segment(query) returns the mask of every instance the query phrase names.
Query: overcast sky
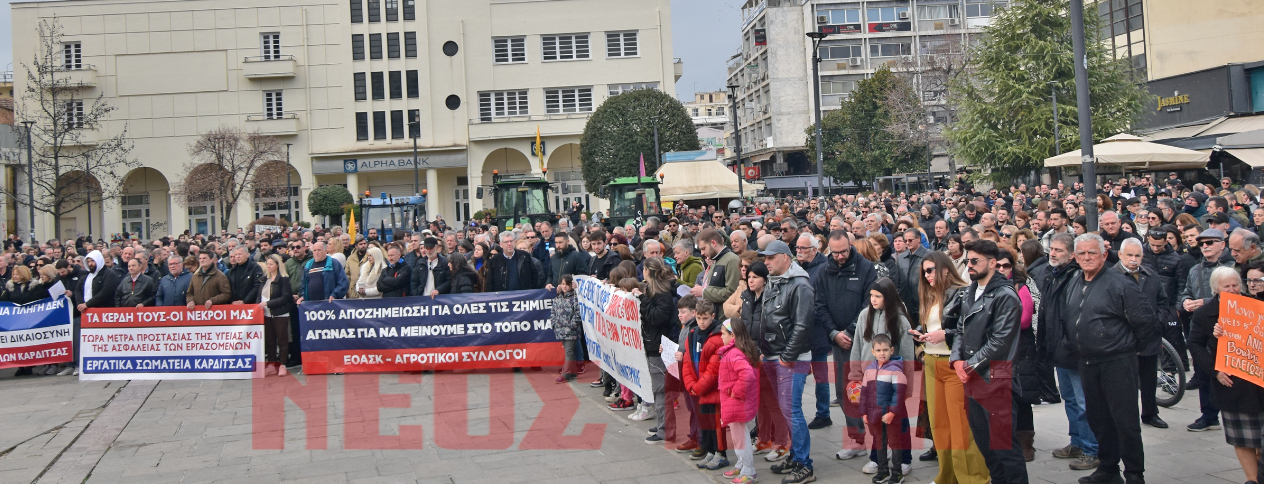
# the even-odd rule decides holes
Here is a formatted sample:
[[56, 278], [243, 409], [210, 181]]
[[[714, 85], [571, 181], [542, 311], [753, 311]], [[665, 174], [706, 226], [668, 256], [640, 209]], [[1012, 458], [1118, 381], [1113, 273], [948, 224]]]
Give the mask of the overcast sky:
[[[682, 58], [684, 65], [684, 74], [676, 84], [677, 96], [683, 101], [692, 101], [694, 91], [710, 91], [722, 89], [725, 83], [727, 58], [736, 52], [740, 37], [739, 29], [741, 0], [672, 0], [672, 32], [674, 57]], [[13, 64], [9, 0], [0, 0], [5, 5], [0, 10], [0, 64], [4, 66], [4, 70], [17, 70]]]

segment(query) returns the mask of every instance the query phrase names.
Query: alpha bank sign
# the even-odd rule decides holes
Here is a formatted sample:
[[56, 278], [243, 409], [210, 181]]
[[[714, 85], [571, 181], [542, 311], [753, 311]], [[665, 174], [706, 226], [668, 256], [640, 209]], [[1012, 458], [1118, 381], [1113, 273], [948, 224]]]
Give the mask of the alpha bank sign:
[[[313, 160], [313, 174], [349, 174], [370, 172], [409, 171], [414, 169], [412, 154], [398, 156], [372, 157], [318, 160]], [[467, 165], [465, 152], [458, 153], [436, 153], [418, 154], [416, 169], [462, 168]]]

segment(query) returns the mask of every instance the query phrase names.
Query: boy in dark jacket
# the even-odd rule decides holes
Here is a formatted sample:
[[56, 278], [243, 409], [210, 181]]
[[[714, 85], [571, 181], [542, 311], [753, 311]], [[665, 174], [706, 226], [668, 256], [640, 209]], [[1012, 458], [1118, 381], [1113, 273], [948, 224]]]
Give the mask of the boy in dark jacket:
[[[665, 387], [668, 392], [674, 392], [683, 393], [685, 405], [689, 412], [689, 426], [688, 441], [674, 448], [679, 452], [692, 452], [699, 459], [705, 455], [697, 444], [701, 440], [698, 416], [697, 399], [685, 392], [683, 382], [669, 373], [665, 381]], [[696, 313], [697, 300], [692, 294], [686, 294], [677, 303], [677, 310], [678, 318], [681, 324], [676, 342], [680, 344], [675, 355], [677, 375], [681, 375], [688, 337], [691, 332], [697, 328]], [[668, 434], [674, 433], [674, 427]], [[671, 420], [673, 427], [675, 420]]]
[[864, 370], [859, 406], [873, 439], [873, 449], [877, 455], [878, 472], [871, 480], [875, 483], [901, 483], [903, 479], [900, 459], [891, 459], [888, 470], [888, 450], [904, 450], [909, 448], [908, 424], [903, 404], [907, 391], [907, 381], [904, 371], [904, 362], [900, 356], [894, 354], [890, 336], [881, 333], [873, 335], [871, 342], [871, 351], [875, 358]]

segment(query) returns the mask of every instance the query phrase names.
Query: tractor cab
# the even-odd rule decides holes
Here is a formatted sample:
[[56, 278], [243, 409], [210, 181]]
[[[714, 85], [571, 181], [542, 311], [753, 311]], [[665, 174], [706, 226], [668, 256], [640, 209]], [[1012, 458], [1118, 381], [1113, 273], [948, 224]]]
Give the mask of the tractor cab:
[[367, 237], [369, 229], [379, 229], [379, 239], [385, 241], [394, 241], [394, 230], [407, 230], [415, 232], [420, 231], [427, 224], [425, 209], [426, 196], [389, 197], [384, 191], [378, 198], [370, 198], [370, 192], [366, 191], [358, 203], [361, 215], [359, 221], [358, 232]]
[[494, 224], [503, 230], [509, 229], [517, 223], [533, 224], [540, 221], [547, 221], [555, 224], [558, 217], [550, 210], [548, 202], [551, 185], [545, 178], [528, 174], [500, 176], [498, 171], [494, 171], [491, 189], [495, 209]]
[[643, 223], [644, 217], [662, 214], [661, 203], [658, 192], [660, 181], [652, 176], [643, 177], [628, 177], [616, 178], [604, 187], [604, 197], [608, 199], [610, 208], [608, 222], [613, 227], [622, 226], [629, 220], [638, 220], [637, 226]]

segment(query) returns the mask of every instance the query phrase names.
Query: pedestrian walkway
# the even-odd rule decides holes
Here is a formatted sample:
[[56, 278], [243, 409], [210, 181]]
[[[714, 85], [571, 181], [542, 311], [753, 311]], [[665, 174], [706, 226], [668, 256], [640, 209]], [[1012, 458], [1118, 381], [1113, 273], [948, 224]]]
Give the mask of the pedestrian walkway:
[[[357, 398], [368, 393], [361, 376], [328, 376], [325, 404], [310, 406], [327, 412], [325, 449], [309, 449], [303, 411], [293, 402], [285, 402], [283, 450], [260, 448], [254, 437], [253, 381], [81, 382], [70, 377], [12, 377], [13, 370], [2, 370], [0, 380], [0, 483], [67, 482], [108, 483], [348, 483], [599, 482], [725, 482], [718, 471], [698, 471], [686, 455], [642, 442], [654, 421], [627, 421], [628, 412], [607, 411], [599, 390], [577, 382], [568, 387], [552, 384], [552, 372], [400, 375], [380, 375], [380, 397]], [[1177, 407], [1161, 411], [1173, 428], [1162, 430], [1144, 427], [1147, 459], [1147, 483], [1219, 484], [1243, 482], [1242, 473], [1220, 431], [1195, 433], [1182, 428], [1197, 417], [1197, 397], [1188, 395]], [[1050, 450], [1066, 445], [1065, 418], [1060, 404], [1036, 407], [1038, 459], [1028, 465], [1033, 483], [1071, 483], [1087, 473], [1067, 470], [1066, 461], [1051, 458]], [[834, 407], [835, 426], [813, 431], [812, 453], [819, 482], [868, 483], [871, 476], [859, 472], [866, 459], [834, 460], [842, 438], [841, 411]], [[348, 448], [365, 441], [366, 423], [374, 420], [365, 402], [387, 405], [377, 417], [380, 434], [399, 435], [401, 425], [421, 425], [421, 449]], [[550, 443], [567, 445], [566, 437], [580, 435], [586, 428], [602, 436], [596, 448], [547, 449]], [[915, 460], [906, 483], [928, 483], [935, 477], [936, 465]], [[761, 482], [780, 482], [760, 455], [755, 462]], [[464, 392], [469, 412], [451, 410], [451, 402]], [[563, 438], [542, 440], [531, 435], [545, 435], [565, 424]], [[457, 438], [460, 419], [467, 419], [470, 438]], [[568, 403], [575, 411], [570, 420], [559, 418]], [[394, 401], [389, 394], [407, 395], [408, 402]], [[345, 388], [350, 382], [353, 389], [350, 403]], [[498, 389], [489, 399], [489, 385]]]

